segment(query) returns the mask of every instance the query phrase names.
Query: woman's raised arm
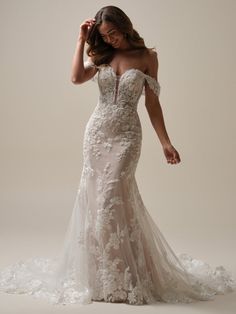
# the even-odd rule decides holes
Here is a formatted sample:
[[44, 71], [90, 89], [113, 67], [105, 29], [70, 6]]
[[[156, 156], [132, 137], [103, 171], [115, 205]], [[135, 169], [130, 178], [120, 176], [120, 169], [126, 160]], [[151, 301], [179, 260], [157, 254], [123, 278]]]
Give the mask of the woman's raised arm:
[[95, 20], [91, 19], [83, 22], [80, 26], [80, 31], [79, 35], [77, 39], [76, 47], [73, 58], [72, 63], [71, 80], [73, 84], [81, 84], [86, 81], [90, 79], [95, 75], [97, 71], [96, 67], [85, 67], [83, 58], [85, 42], [88, 35], [89, 30], [94, 21]]

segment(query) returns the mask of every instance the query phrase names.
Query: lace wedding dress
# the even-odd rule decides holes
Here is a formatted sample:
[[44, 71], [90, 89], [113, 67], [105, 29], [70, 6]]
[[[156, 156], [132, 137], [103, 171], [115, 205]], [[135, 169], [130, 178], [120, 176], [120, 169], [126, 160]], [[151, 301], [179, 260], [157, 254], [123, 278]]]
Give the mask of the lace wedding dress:
[[[103, 64], [97, 67], [97, 72], [93, 80], [98, 83], [100, 93], [98, 102], [85, 128], [83, 147], [83, 168], [73, 209], [62, 247], [58, 256], [52, 258], [36, 257], [19, 261], [1, 270], [0, 275], [0, 290], [9, 293], [22, 293], [45, 299], [54, 304], [88, 304], [95, 300], [109, 302], [121, 302], [137, 305], [161, 302], [173, 303], [182, 302], [187, 303], [199, 300], [211, 300], [217, 294], [224, 294], [235, 290], [236, 284], [232, 274], [221, 265], [213, 269], [210, 265], [187, 254], [176, 255], [172, 250], [145, 207], [138, 189], [135, 177], [135, 172], [140, 155], [142, 136], [142, 131], [137, 109], [139, 98], [144, 92], [145, 81], [156, 96], [160, 95], [160, 85], [155, 79], [139, 70], [134, 68], [129, 69], [119, 77], [110, 65]], [[89, 61], [85, 61], [85, 66], [96, 66]]]

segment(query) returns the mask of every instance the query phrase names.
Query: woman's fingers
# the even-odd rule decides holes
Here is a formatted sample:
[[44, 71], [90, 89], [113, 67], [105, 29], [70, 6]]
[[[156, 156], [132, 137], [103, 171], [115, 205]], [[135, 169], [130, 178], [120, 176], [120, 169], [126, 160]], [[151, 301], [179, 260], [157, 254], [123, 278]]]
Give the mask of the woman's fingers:
[[95, 23], [95, 19], [88, 19], [90, 20], [85, 20], [85, 22], [83, 23], [87, 24], [91, 24]]
[[169, 158], [167, 160], [167, 162], [173, 164], [179, 163], [180, 162], [180, 158], [179, 158], [178, 154], [174, 156], [175, 157]]

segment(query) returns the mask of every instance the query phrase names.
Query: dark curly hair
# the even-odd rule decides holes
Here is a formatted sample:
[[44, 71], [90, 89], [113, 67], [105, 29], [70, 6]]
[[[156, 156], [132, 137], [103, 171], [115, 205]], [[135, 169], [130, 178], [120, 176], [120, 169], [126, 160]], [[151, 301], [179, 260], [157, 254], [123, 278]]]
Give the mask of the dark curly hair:
[[[127, 15], [119, 8], [115, 6], [105, 6], [98, 11], [94, 17], [96, 21], [90, 30], [86, 42], [88, 46], [86, 50], [87, 55], [93, 58], [93, 61], [97, 66], [101, 64], [108, 63], [112, 60], [115, 52], [115, 48], [105, 42], [101, 36], [98, 30], [98, 26], [102, 24], [103, 21], [112, 23], [119, 31], [125, 35], [127, 40], [132, 48], [136, 49], [145, 50], [149, 50], [145, 45], [143, 38], [139, 34], [133, 27], [132, 23]], [[154, 47], [150, 49], [155, 49]]]

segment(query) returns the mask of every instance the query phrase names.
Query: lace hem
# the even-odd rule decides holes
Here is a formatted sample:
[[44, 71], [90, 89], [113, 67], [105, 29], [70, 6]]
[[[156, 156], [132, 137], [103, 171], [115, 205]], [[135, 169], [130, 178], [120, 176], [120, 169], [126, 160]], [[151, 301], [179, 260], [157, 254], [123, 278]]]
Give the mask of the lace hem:
[[189, 303], [198, 300], [212, 300], [216, 294], [225, 294], [236, 290], [236, 281], [230, 272], [226, 270], [223, 266], [219, 266], [214, 269], [208, 264], [200, 260], [194, 259], [188, 254], [183, 253], [178, 256], [181, 263], [187, 271], [189, 278], [189, 285], [188, 290], [183, 290], [182, 286], [178, 285], [178, 281], [174, 281], [174, 277], [167, 283], [166, 290], [160, 295], [149, 293], [137, 286], [130, 290], [125, 290], [124, 287], [117, 288], [116, 293], [104, 295], [101, 290], [92, 289], [87, 286], [79, 285], [76, 279], [76, 275], [72, 272], [62, 279], [56, 272], [58, 259], [40, 258], [38, 257], [20, 261], [7, 267], [0, 272], [0, 291], [12, 294], [27, 294], [37, 298], [43, 298], [50, 303], [63, 305], [76, 303], [81, 304], [89, 304], [94, 301], [117, 302], [121, 302], [131, 304], [151, 304], [159, 302], [174, 303]]

